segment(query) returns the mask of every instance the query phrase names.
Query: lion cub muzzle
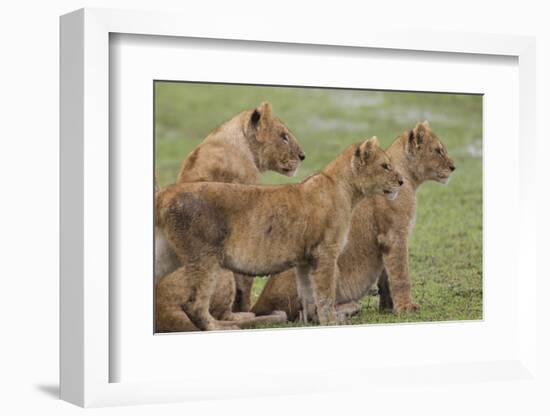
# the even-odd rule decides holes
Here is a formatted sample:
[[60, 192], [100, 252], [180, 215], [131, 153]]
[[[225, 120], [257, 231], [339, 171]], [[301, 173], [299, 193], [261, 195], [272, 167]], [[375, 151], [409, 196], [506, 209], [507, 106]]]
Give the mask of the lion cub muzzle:
[[393, 176], [391, 186], [384, 189], [383, 192], [387, 199], [391, 201], [395, 200], [398, 194], [400, 188], [404, 183], [403, 177], [398, 173], [396, 171]]

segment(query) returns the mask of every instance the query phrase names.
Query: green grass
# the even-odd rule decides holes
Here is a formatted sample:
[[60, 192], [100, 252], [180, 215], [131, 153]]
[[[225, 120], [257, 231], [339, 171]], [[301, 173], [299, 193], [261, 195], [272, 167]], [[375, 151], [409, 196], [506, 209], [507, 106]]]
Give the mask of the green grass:
[[[353, 319], [353, 323], [383, 323], [482, 319], [482, 168], [481, 149], [482, 127], [482, 97], [469, 95], [389, 92], [193, 84], [157, 82], [155, 89], [156, 171], [161, 186], [174, 182], [181, 163], [188, 153], [213, 129], [242, 110], [255, 107], [263, 100], [271, 101], [275, 114], [283, 120], [299, 140], [307, 156], [295, 178], [289, 178], [270, 172], [263, 175], [263, 183], [270, 184], [296, 182], [321, 169], [349, 144], [376, 135], [385, 148], [404, 130], [413, 127], [417, 121], [428, 119], [433, 129], [446, 145], [458, 168], [447, 186], [432, 182], [423, 184], [417, 195], [417, 220], [410, 244], [410, 263], [414, 299], [422, 308], [420, 312], [399, 316], [377, 312], [377, 298], [364, 298], [362, 314]], [[255, 279], [254, 298], [260, 293], [266, 278]]]

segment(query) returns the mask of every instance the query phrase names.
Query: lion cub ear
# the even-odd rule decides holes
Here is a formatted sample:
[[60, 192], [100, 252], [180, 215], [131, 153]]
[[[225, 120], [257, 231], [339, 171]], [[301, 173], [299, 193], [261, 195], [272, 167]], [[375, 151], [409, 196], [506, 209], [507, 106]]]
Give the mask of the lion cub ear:
[[261, 103], [258, 107], [253, 110], [251, 117], [251, 123], [255, 128], [259, 124], [260, 120], [268, 120], [272, 118], [272, 108], [270, 103], [266, 101]]
[[356, 155], [361, 161], [366, 163], [368, 159], [373, 153], [376, 148], [379, 147], [379, 142], [377, 137], [373, 135], [373, 137], [369, 139], [364, 142], [358, 147], [356, 151]]
[[429, 125], [427, 121], [420, 123], [419, 121], [415, 127], [415, 128], [409, 131], [408, 140], [409, 147], [409, 151], [414, 152], [423, 142], [427, 128], [426, 123], [429, 127]]

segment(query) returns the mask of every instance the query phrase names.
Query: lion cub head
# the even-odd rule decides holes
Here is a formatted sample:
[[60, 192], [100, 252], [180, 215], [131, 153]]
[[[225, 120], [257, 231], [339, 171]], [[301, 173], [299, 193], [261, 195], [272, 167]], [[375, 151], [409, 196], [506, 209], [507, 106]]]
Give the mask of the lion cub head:
[[372, 137], [357, 147], [352, 158], [352, 174], [357, 187], [363, 195], [368, 196], [376, 194], [384, 194], [388, 199], [393, 200], [397, 196], [399, 189], [403, 183], [403, 178], [393, 167], [391, 161], [385, 152], [380, 147], [377, 137]]
[[280, 120], [272, 115], [272, 108], [270, 102], [264, 102], [259, 106], [251, 111], [246, 131], [260, 171], [264, 171], [271, 170], [287, 176], [293, 176], [296, 172], [301, 162], [305, 159], [305, 155], [293, 134], [290, 131]]
[[428, 180], [434, 180], [446, 184], [449, 180], [451, 174], [455, 169], [455, 165], [453, 161], [449, 156], [446, 148], [441, 142], [431, 129], [427, 120], [416, 125], [414, 129], [410, 130], [408, 134], [407, 150], [408, 156], [409, 168], [417, 178], [423, 181]]

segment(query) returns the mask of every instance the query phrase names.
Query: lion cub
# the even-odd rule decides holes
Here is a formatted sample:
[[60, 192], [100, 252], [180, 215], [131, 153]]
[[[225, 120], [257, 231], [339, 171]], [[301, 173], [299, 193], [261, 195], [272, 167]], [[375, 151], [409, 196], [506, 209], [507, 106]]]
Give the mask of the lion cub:
[[351, 145], [321, 172], [298, 184], [274, 186], [245, 185], [209, 182], [199, 183], [180, 183], [170, 186], [159, 192], [156, 199], [157, 215], [156, 221], [184, 265], [175, 271], [170, 280], [170, 287], [166, 288], [161, 279], [157, 287], [157, 302], [171, 302], [173, 314], [188, 317], [196, 327], [202, 330], [214, 330], [234, 327], [232, 323], [215, 319], [210, 312], [210, 299], [216, 286], [219, 274], [224, 268], [239, 273], [252, 276], [277, 273], [297, 266], [305, 315], [313, 301], [321, 325], [337, 322], [334, 307], [336, 291], [335, 267], [338, 255], [345, 245], [353, 209], [366, 195], [380, 194], [395, 195], [403, 183], [402, 176], [393, 169], [389, 158], [379, 146], [375, 137], [360, 144]]
[[262, 173], [271, 170], [287, 176], [293, 176], [301, 163], [305, 159], [305, 155], [296, 139], [285, 124], [272, 114], [272, 105], [268, 102], [263, 102], [255, 109], [244, 111], [237, 115], [214, 130], [193, 150], [183, 162], [176, 182], [197, 182], [210, 181], [245, 184], [258, 184]]
[[[202, 182], [206, 181], [251, 184], [260, 182], [261, 173], [270, 170], [289, 176], [294, 175], [305, 155], [294, 136], [286, 126], [272, 114], [272, 105], [268, 102], [263, 102], [255, 109], [243, 111], [211, 132], [187, 157], [183, 162], [177, 178], [177, 182]], [[170, 248], [161, 230], [157, 228], [155, 232], [155, 280], [175, 270], [180, 264], [175, 254]]]
[[[258, 183], [262, 172], [270, 170], [289, 176], [294, 175], [305, 155], [293, 134], [279, 119], [272, 114], [272, 105], [268, 102], [263, 102], [257, 108], [243, 111], [211, 132], [188, 156], [184, 161], [177, 178], [177, 182], [199, 182], [208, 181], [253, 184]], [[250, 325], [253, 314], [235, 314], [231, 312], [248, 311], [252, 278], [236, 275], [225, 270], [220, 277], [222, 284], [218, 285], [211, 303], [214, 315], [217, 319], [230, 320], [238, 319], [240, 326]], [[155, 227], [155, 280], [162, 279], [182, 265], [166, 239], [162, 230]], [[156, 330], [160, 332], [175, 331], [191, 331], [196, 329], [189, 320], [184, 325], [181, 319], [175, 324], [163, 318], [167, 316], [160, 307], [156, 314]], [[274, 323], [284, 320], [279, 316], [270, 320], [266, 317], [255, 319], [255, 323], [270, 322]], [[155, 193], [160, 190], [156, 184]], [[234, 298], [239, 300], [236, 304]]]
[[[360, 301], [380, 276], [381, 292], [381, 308], [391, 307], [397, 313], [417, 310], [418, 306], [411, 300], [411, 287], [408, 262], [408, 240], [414, 224], [416, 204], [415, 190], [424, 182], [430, 180], [447, 183], [451, 173], [455, 170], [455, 166], [445, 147], [431, 130], [428, 121], [416, 124], [414, 129], [403, 132], [386, 151], [394, 163], [395, 169], [403, 175], [405, 183], [395, 200], [374, 196], [363, 200], [354, 210], [347, 246], [338, 259], [337, 310], [344, 316], [358, 312], [362, 309]], [[291, 321], [299, 318], [300, 304], [294, 269], [282, 273], [270, 277], [252, 311], [260, 316], [274, 310], [285, 311]], [[388, 276], [389, 280], [389, 295], [387, 285]]]

